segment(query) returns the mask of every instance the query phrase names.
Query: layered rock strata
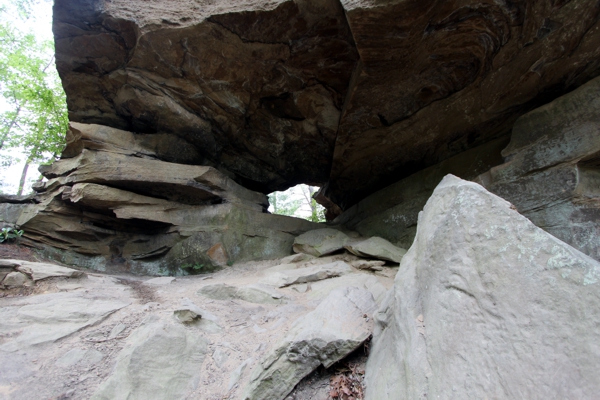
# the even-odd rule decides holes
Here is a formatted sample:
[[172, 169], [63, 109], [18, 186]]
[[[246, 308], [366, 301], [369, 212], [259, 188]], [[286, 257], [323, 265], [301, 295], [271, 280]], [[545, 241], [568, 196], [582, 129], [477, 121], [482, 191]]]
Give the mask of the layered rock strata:
[[598, 77], [574, 91], [521, 117], [514, 126], [509, 146], [503, 152], [506, 162], [481, 175], [477, 180], [492, 192], [511, 202], [518, 210], [535, 224], [560, 239], [596, 259], [600, 259], [600, 80]]
[[117, 1], [59, 1], [54, 6], [54, 32], [56, 40], [57, 66], [67, 93], [70, 119], [78, 122], [95, 123], [136, 132], [165, 134], [173, 139], [166, 145], [175, 150], [180, 141], [191, 150], [184, 154], [172, 151], [173, 162], [223, 167], [235, 174], [247, 187], [268, 190], [285, 188], [301, 181], [317, 183], [327, 181], [341, 111], [352, 72], [358, 56], [342, 8], [337, 0], [315, 1], [255, 1], [233, 2], [222, 0], [209, 3], [154, 1], [149, 6], [145, 2]]
[[508, 133], [514, 122], [520, 115], [578, 86], [599, 73], [600, 41], [600, 5], [595, 1], [465, 1], [387, 1], [341, 0], [361, 59], [349, 89], [338, 132], [328, 187], [324, 193], [344, 210], [372, 192], [424, 168]]
[[527, 2], [406, 0], [336, 0], [216, 1], [212, 2], [57, 0], [54, 9], [57, 65], [67, 94], [71, 121], [99, 124], [139, 133], [157, 133], [164, 137], [162, 161], [213, 166], [226, 171], [240, 184], [264, 193], [285, 188], [300, 182], [325, 185], [320, 197], [334, 216], [376, 190], [444, 160], [507, 134], [517, 117], [586, 82], [600, 73], [599, 5], [596, 0]]
[[[518, 211], [538, 226], [593, 258], [600, 260], [600, 131], [600, 79], [596, 78], [570, 93], [526, 114], [517, 120], [512, 130], [510, 142], [500, 139], [461, 154], [400, 181], [364, 199], [334, 221], [365, 236], [381, 236], [402, 247], [410, 248], [416, 232], [417, 217], [435, 187], [445, 174], [449, 173], [478, 182], [494, 193], [511, 202]], [[476, 171], [482, 171], [491, 168], [476, 177]]]
[[[158, 273], [183, 273], [181, 265], [198, 272], [240, 260], [288, 255], [293, 236], [311, 229], [311, 224], [265, 214], [266, 198], [261, 194], [301, 182], [323, 185], [318, 197], [333, 218], [345, 210], [336, 223], [366, 236], [379, 236], [408, 249], [415, 234], [417, 214], [439, 181], [447, 172], [470, 180], [496, 167], [478, 181], [509, 200], [535, 223], [598, 259], [597, 166], [592, 128], [574, 128], [566, 122], [582, 117], [592, 127], [596, 113], [570, 113], [575, 100], [561, 100], [552, 107], [565, 114], [543, 122], [517, 118], [596, 77], [600, 71], [600, 6], [593, 0], [572, 1], [502, 2], [487, 0], [451, 1], [259, 0], [210, 2], [57, 0], [53, 9], [57, 65], [67, 96], [71, 124], [69, 143], [60, 161], [42, 171], [49, 180], [36, 186], [38, 197], [0, 206], [1, 222], [25, 227], [28, 243], [61, 250], [53, 255], [68, 263]], [[576, 149], [580, 140], [589, 140], [587, 154]], [[546, 164], [543, 157], [551, 153], [566, 155]], [[555, 129], [551, 143], [542, 131]], [[367, 198], [390, 182], [398, 182]]]
[[204, 272], [239, 261], [280, 257], [290, 253], [295, 236], [319, 225], [303, 220], [264, 213], [268, 203], [265, 195], [245, 189], [212, 167], [176, 164], [158, 160], [156, 154], [161, 152], [161, 136], [140, 135], [101, 126], [72, 123], [68, 134], [69, 142], [61, 160], [41, 170], [48, 180], [35, 186], [37, 204], [22, 205], [16, 224], [25, 231], [25, 243], [44, 247], [48, 254], [62, 261], [96, 269], [117, 270], [155, 274], [174, 274]]

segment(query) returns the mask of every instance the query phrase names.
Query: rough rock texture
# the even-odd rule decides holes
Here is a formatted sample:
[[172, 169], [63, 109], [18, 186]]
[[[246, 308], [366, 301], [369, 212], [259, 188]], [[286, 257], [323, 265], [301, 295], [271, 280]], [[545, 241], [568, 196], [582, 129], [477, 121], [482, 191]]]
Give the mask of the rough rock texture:
[[332, 253], [343, 249], [346, 242], [349, 239], [348, 236], [341, 231], [329, 228], [325, 228], [323, 229], [312, 230], [298, 236], [294, 239], [293, 250], [297, 253], [303, 253], [318, 257]]
[[[196, 293], [208, 283], [238, 288], [258, 285], [269, 269], [285, 260], [268, 260], [257, 262], [237, 263], [231, 267], [203, 275], [179, 277], [166, 285], [143, 285], [152, 277], [127, 274], [100, 274], [89, 271], [86, 279], [50, 280], [38, 282], [39, 287], [12, 290], [20, 295], [0, 297], [0, 396], [1, 400], [119, 398], [142, 399], [240, 399], [260, 361], [273, 352], [291, 330], [294, 322], [317, 308], [335, 289], [360, 288], [371, 303], [370, 291], [377, 299], [393, 285], [393, 279], [360, 271], [341, 277], [313, 283], [313, 290], [300, 292], [291, 287], [276, 290], [287, 302], [254, 304], [237, 298], [215, 299]], [[304, 381], [320, 395], [295, 395], [299, 399], [320, 399], [329, 392], [326, 383], [335, 368], [329, 368], [317, 385]], [[358, 296], [343, 297], [335, 315], [340, 326], [342, 317], [338, 313], [351, 308], [351, 299], [362, 305]], [[372, 304], [368, 323], [362, 312], [355, 310], [350, 320], [359, 322], [372, 328]], [[58, 340], [23, 341], [53, 332], [66, 334]], [[176, 311], [185, 311], [201, 317], [182, 324], [177, 318]], [[338, 332], [340, 328], [332, 323], [330, 331]], [[323, 323], [328, 321], [315, 320], [312, 327]], [[309, 320], [304, 320], [304, 326], [309, 326]]]
[[18, 288], [23, 287], [32, 286], [33, 284], [32, 280], [27, 274], [16, 271], [12, 271], [7, 273], [3, 278], [3, 280], [1, 283], [1, 287], [12, 288]]
[[347, 242], [344, 247], [353, 254], [362, 257], [367, 257], [390, 261], [396, 263], [400, 263], [403, 257], [406, 253], [405, 249], [395, 246], [385, 239], [378, 237], [373, 237], [365, 239], [356, 239]]
[[334, 261], [336, 262], [326, 264], [294, 269], [285, 269], [274, 272], [261, 282], [278, 287], [283, 287], [301, 283], [313, 282], [321, 280], [344, 275], [352, 272], [352, 269], [350, 265], [342, 261]]
[[12, 260], [2, 259], [0, 262], [0, 267], [9, 267], [14, 269], [31, 277], [33, 281], [37, 281], [53, 277], [78, 278], [87, 276], [84, 272], [69, 268], [59, 266], [54, 264], [46, 263], [31, 262], [20, 260]]
[[36, 296], [30, 303], [19, 307], [6, 307], [1, 309], [3, 322], [1, 332], [3, 336], [10, 338], [0, 346], [0, 352], [6, 352], [10, 353], [36, 345], [54, 342], [86, 327], [97, 323], [128, 304], [120, 301], [102, 297], [97, 297], [80, 292]]
[[146, 135], [137, 135], [107, 127], [73, 123], [68, 134], [69, 143], [61, 160], [41, 170], [49, 180], [37, 186], [36, 204], [23, 204], [16, 223], [25, 231], [24, 242], [45, 248], [47, 255], [63, 262], [103, 270], [143, 272], [159, 275], [205, 272], [245, 260], [277, 258], [290, 254], [293, 241], [296, 235], [320, 226], [301, 219], [272, 215], [264, 212], [268, 202], [263, 194], [247, 190], [213, 167], [180, 164], [158, 160], [156, 146]]
[[595, 259], [600, 260], [600, 123], [600, 79], [596, 78], [570, 93], [524, 115], [516, 121], [509, 143], [503, 138], [468, 151], [417, 173], [367, 197], [338, 217], [334, 222], [365, 236], [381, 236], [399, 246], [408, 248], [412, 243], [416, 229], [417, 215], [444, 174], [450, 173], [480, 183], [490, 191], [511, 202], [519, 212], [543, 229]]
[[[355, 63], [358, 57], [342, 8], [337, 1], [254, 1], [232, 2], [223, 0], [207, 3], [153, 1], [150, 7], [145, 2], [56, 1], [54, 9], [54, 29], [57, 53], [57, 66], [67, 92], [71, 120], [105, 125], [142, 133], [156, 133], [174, 138], [161, 142], [172, 161], [225, 167], [252, 188], [277, 189], [298, 181], [323, 182], [327, 180], [341, 110]], [[178, 155], [178, 143], [183, 143], [188, 151]]]
[[416, 231], [418, 215], [436, 187], [446, 174], [452, 174], [464, 179], [472, 180], [493, 167], [500, 164], [504, 161], [501, 152], [510, 141], [506, 138], [501, 138], [464, 152], [433, 166], [420, 171], [387, 187], [372, 194], [347, 210], [333, 221], [337, 224], [342, 225], [359, 233], [364, 237], [379, 236], [402, 248], [409, 248], [412, 244]]
[[377, 315], [377, 323], [366, 373], [367, 399], [484, 398], [595, 398], [600, 389], [597, 370], [600, 311], [600, 264], [596, 261], [540, 229], [515, 211], [508, 202], [488, 192], [479, 185], [448, 175], [437, 188], [421, 214], [415, 242], [402, 261], [394, 286]]
[[268, 286], [257, 284], [239, 287], [224, 284], [205, 285], [198, 290], [198, 294], [207, 297], [220, 300], [243, 300], [251, 303], [268, 304], [281, 304], [286, 302], [283, 294]]
[[[367, 237], [380, 236], [401, 247], [409, 247], [415, 232], [416, 216], [437, 183], [448, 172], [469, 180], [497, 166], [481, 183], [512, 202], [534, 222], [598, 259], [597, 160], [593, 129], [582, 127], [597, 117], [594, 111], [576, 111], [593, 105], [594, 85], [575, 100], [560, 100], [550, 107], [559, 115], [551, 120], [548, 110], [518, 120], [522, 115], [594, 79], [600, 72], [600, 6], [596, 0], [565, 1], [429, 0], [260, 0], [193, 2], [112, 0], [57, 0], [53, 8], [57, 66], [67, 94], [70, 123], [67, 147], [58, 163], [41, 169], [49, 181], [35, 185], [36, 198], [2, 198], [0, 223], [25, 228], [26, 243], [65, 263], [116, 271], [147, 272], [158, 275], [205, 272], [246, 260], [287, 256], [294, 237], [318, 226], [307, 222], [268, 215], [265, 193], [302, 182], [323, 186], [317, 198], [328, 207], [329, 219], [343, 212], [336, 223]], [[501, 154], [516, 120], [510, 146]], [[546, 130], [555, 130], [546, 144]], [[394, 181], [377, 195], [366, 197]], [[543, 202], [538, 193], [551, 193]]]
[[600, 5], [594, 0], [573, 2], [548, 0], [535, 2], [478, 0], [462, 1], [342, 0], [360, 58], [346, 101], [338, 133], [327, 195], [344, 209], [366, 195], [415, 171], [506, 133], [519, 115], [531, 108], [546, 103], [548, 99], [578, 86], [599, 73]]
[[162, 160], [187, 164], [208, 165], [222, 169], [250, 189], [267, 192], [300, 183], [327, 184], [320, 197], [335, 215], [369, 194], [412, 173], [508, 133], [515, 120], [524, 113], [598, 76], [600, 51], [599, 6], [596, 0], [565, 1], [417, 0], [277, 0], [213, 1], [209, 2], [57, 0], [54, 9], [54, 29], [58, 67], [67, 95], [71, 121], [94, 123], [153, 136], [150, 140]]
[[596, 78], [574, 91], [521, 117], [514, 125], [510, 144], [503, 152], [507, 162], [495, 167], [476, 179], [489, 190], [509, 201], [524, 215], [536, 225], [595, 259], [600, 261], [600, 78]]
[[90, 398], [95, 400], [106, 399], [179, 399], [184, 397], [186, 393], [197, 388], [200, 377], [199, 367], [201, 366], [207, 351], [207, 340], [191, 331], [187, 331], [182, 325], [165, 322], [155, 316], [148, 318], [128, 339], [127, 347], [120, 353], [114, 370], [110, 376]]
[[254, 370], [250, 382], [243, 396], [245, 400], [282, 399], [295, 387], [297, 383], [320, 365], [327, 367], [343, 358], [354, 350], [370, 336], [373, 322], [367, 322], [377, 307], [370, 292], [353, 286], [335, 290], [313, 311], [296, 321], [286, 337]]
[[20, 260], [2, 259], [0, 262], [0, 290], [6, 288], [11, 288], [27, 286], [32, 286], [38, 281], [49, 278], [77, 278], [86, 277], [85, 272], [48, 263], [44, 263], [32, 262]]

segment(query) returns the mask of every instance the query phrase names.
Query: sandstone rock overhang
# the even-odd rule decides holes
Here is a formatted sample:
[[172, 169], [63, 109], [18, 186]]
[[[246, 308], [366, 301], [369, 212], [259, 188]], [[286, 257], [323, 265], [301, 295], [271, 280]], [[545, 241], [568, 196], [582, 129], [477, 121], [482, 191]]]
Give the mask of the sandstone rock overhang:
[[468, 149], [508, 134], [517, 117], [583, 84], [600, 73], [600, 6], [596, 0], [493, 1], [489, 0], [450, 1], [418, 0], [275, 0], [214, 1], [209, 4], [163, 0], [147, 1], [56, 0], [54, 10], [57, 66], [66, 90], [71, 121], [104, 125], [139, 133], [153, 133], [174, 138], [162, 141], [170, 162], [217, 167], [248, 188], [266, 193], [302, 182], [325, 186], [322, 194], [343, 210], [378, 189]]

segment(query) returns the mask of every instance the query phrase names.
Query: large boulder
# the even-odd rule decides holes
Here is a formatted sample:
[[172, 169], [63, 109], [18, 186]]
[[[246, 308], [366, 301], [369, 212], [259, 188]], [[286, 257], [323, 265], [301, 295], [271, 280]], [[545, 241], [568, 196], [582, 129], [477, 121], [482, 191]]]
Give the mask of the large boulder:
[[78, 278], [87, 276], [84, 272], [54, 264], [33, 262], [18, 260], [2, 259], [4, 260], [0, 260], [0, 268], [5, 267], [11, 267], [24, 274], [28, 275], [34, 282], [37, 281], [49, 278], [61, 277], [68, 278]]
[[294, 240], [293, 249], [296, 253], [302, 253], [312, 255], [316, 257], [320, 257], [329, 254], [342, 250], [348, 239], [348, 236], [342, 232], [338, 230], [330, 228], [321, 228], [323, 229], [312, 230], [300, 235]]
[[600, 390], [600, 382], [597, 378], [598, 343], [600, 336], [597, 326], [600, 321], [600, 264], [594, 260], [537, 227], [520, 214], [506, 201], [488, 192], [478, 184], [447, 176], [436, 189], [421, 214], [415, 241], [402, 261], [394, 286], [377, 314], [377, 323], [366, 371], [367, 399], [430, 398], [594, 398]]
[[[98, 124], [145, 135], [158, 158], [170, 162], [213, 166], [224, 170], [245, 186], [265, 193], [303, 182], [326, 185], [319, 200], [338, 213], [372, 192], [424, 168], [509, 133], [510, 127], [520, 115], [597, 77], [600, 36], [597, 0], [564, 1], [544, 0], [538, 2], [477, 0], [460, 1], [410, 0], [252, 0], [237, 2], [218, 0], [209, 3], [156, 1], [150, 6], [139, 0], [56, 0], [53, 13], [57, 65], [67, 96], [71, 121]], [[125, 138], [110, 138], [110, 147], [122, 149]]]
[[347, 242], [344, 247], [353, 254], [362, 257], [367, 257], [390, 261], [396, 263], [400, 263], [403, 257], [406, 253], [405, 249], [395, 246], [388, 241], [380, 237], [373, 237], [366, 239], [356, 239]]
[[506, 162], [493, 168], [488, 172], [478, 177], [477, 182], [482, 184], [490, 191], [511, 202], [518, 210], [535, 224], [553, 235], [594, 258], [600, 260], [600, 129], [600, 116], [600, 78], [596, 78], [572, 92], [521, 117], [515, 123], [510, 142], [503, 152]]
[[295, 322], [285, 339], [278, 344], [255, 368], [243, 396], [246, 400], [262, 400], [283, 399], [305, 377], [320, 365], [328, 367], [340, 360], [357, 348], [371, 335], [372, 323], [371, 317], [377, 307], [370, 292], [354, 287], [338, 288], [324, 299], [318, 307]]

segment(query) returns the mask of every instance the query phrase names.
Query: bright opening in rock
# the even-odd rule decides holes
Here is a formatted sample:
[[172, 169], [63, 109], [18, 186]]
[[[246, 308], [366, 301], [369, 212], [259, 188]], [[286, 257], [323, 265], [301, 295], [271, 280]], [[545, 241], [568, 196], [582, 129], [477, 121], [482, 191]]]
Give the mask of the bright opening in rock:
[[299, 184], [284, 191], [278, 192], [273, 192], [268, 195], [270, 205], [268, 211], [275, 214], [291, 216], [299, 218], [303, 218], [313, 222], [325, 222], [325, 211], [324, 207], [317, 203], [313, 197], [318, 192], [320, 188], [315, 186], [311, 186], [303, 184]]

